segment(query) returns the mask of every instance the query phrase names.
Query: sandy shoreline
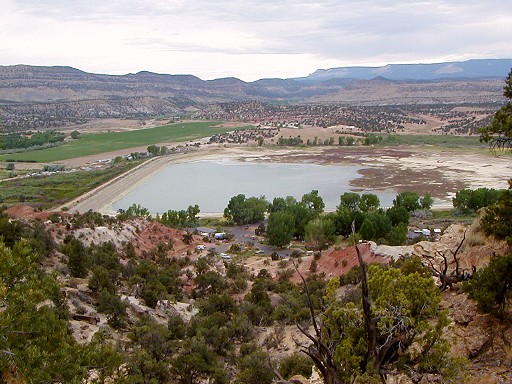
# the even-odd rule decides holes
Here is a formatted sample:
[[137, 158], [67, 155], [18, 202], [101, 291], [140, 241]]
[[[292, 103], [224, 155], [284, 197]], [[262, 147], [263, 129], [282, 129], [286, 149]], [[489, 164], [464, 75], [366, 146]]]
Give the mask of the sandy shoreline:
[[[71, 212], [78, 212], [83, 213], [89, 210], [95, 211], [107, 215], [116, 215], [117, 213], [112, 207], [118, 201], [158, 173], [164, 168], [170, 165], [190, 161], [213, 159], [244, 158], [246, 159], [255, 158], [261, 159], [261, 152], [257, 153], [246, 149], [242, 150], [235, 148], [209, 148], [205, 150], [193, 151], [182, 154], [173, 154], [149, 159], [140, 165], [96, 188], [61, 206], [57, 208], [59, 210], [65, 207]], [[211, 216], [215, 217], [222, 213], [201, 214], [202, 217]], [[271, 151], [272, 154], [288, 152], [286, 151]]]
[[[322, 148], [309, 150], [254, 148], [256, 147], [209, 147], [182, 154], [174, 154], [150, 159], [142, 164], [95, 189], [64, 205], [72, 212], [84, 212], [91, 210], [110, 215], [115, 215], [113, 204], [171, 164], [200, 160], [214, 160], [237, 159], [245, 161], [294, 162], [306, 161], [322, 164], [344, 164], [358, 165], [362, 167], [362, 177], [354, 181], [354, 187], [378, 190], [393, 188], [400, 190], [414, 190], [421, 194], [427, 191], [434, 195], [438, 191], [435, 208], [451, 208], [451, 198], [457, 190], [464, 188], [508, 188], [507, 180], [512, 174], [512, 163], [509, 158], [498, 158], [490, 155], [459, 153], [450, 150], [436, 151], [416, 151], [412, 148], [403, 149], [375, 148], [356, 148], [344, 149]], [[200, 216], [218, 216], [223, 214], [208, 213]]]

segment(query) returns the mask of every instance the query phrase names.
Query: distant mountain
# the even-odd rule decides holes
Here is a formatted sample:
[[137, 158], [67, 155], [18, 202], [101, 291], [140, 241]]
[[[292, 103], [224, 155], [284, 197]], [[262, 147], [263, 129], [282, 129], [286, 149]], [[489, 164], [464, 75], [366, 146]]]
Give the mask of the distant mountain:
[[389, 65], [382, 67], [353, 67], [319, 70], [305, 78], [287, 79], [262, 79], [248, 83], [233, 77], [205, 81], [193, 75], [159, 74], [145, 71], [124, 75], [109, 75], [88, 73], [71, 67], [59, 66], [46, 67], [22, 65], [0, 66], [0, 122], [6, 130], [50, 128], [80, 123], [93, 118], [113, 118], [188, 115], [216, 103], [250, 101], [321, 104], [382, 105], [457, 103], [502, 103], [503, 81], [512, 66], [512, 59], [494, 60], [472, 60], [454, 63]]
[[393, 80], [425, 80], [448, 79], [462, 79], [505, 78], [512, 68], [512, 59], [475, 59], [471, 60], [458, 62], [447, 62], [431, 64], [391, 64], [379, 67], [343, 67], [327, 69], [320, 69], [306, 77], [298, 78], [294, 80], [309, 81], [315, 82], [341, 78], [350, 79], [359, 79], [368, 80], [377, 77], [381, 77]]

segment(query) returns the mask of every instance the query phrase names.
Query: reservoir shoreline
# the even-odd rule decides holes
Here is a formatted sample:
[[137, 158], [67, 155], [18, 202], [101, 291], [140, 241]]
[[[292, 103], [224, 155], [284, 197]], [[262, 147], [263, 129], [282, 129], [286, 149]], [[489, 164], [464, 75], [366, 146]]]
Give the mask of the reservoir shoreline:
[[[70, 211], [83, 212], [91, 210], [110, 215], [116, 215], [113, 205], [122, 198], [170, 165], [197, 160], [214, 160], [225, 161], [231, 159], [246, 162], [304, 163], [346, 165], [356, 165], [361, 168], [361, 177], [352, 185], [354, 190], [378, 190], [395, 189], [400, 192], [404, 190], [414, 190], [421, 194], [429, 192], [437, 199], [434, 208], [451, 208], [451, 198], [457, 190], [465, 188], [508, 188], [505, 175], [512, 175], [512, 164], [508, 159], [479, 154], [458, 153], [449, 150], [437, 151], [415, 151], [414, 148], [401, 149], [379, 148], [326, 148], [301, 150], [285, 148], [274, 149], [247, 147], [210, 147], [205, 149], [194, 150], [183, 154], [174, 154], [150, 159], [142, 164], [59, 208], [67, 207]], [[200, 214], [200, 216], [223, 216], [219, 213]]]

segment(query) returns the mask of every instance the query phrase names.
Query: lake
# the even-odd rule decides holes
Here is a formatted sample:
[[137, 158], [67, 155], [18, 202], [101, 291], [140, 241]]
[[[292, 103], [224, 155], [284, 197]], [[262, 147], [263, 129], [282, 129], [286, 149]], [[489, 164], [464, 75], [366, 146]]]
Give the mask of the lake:
[[[114, 210], [125, 209], [134, 203], [139, 204], [154, 214], [174, 210], [186, 209], [190, 205], [198, 204], [202, 213], [221, 213], [227, 205], [231, 197], [241, 193], [247, 197], [264, 195], [269, 202], [275, 197], [293, 196], [298, 200], [306, 193], [317, 189], [325, 204], [327, 210], [336, 208], [343, 193], [356, 190], [350, 186], [350, 181], [362, 176], [357, 172], [362, 167], [342, 165], [321, 165], [306, 163], [280, 163], [246, 162], [228, 159], [226, 160], [201, 160], [169, 165], [157, 174], [113, 204]], [[391, 191], [365, 191], [378, 195], [382, 206], [391, 206], [397, 192]]]

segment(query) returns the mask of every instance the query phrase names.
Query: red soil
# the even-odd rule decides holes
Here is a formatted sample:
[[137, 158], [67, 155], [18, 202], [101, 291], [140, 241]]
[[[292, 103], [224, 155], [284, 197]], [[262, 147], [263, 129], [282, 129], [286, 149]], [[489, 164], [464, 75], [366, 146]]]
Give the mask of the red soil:
[[[348, 248], [333, 251], [327, 254], [323, 254], [317, 261], [317, 268], [315, 273], [319, 274], [324, 273], [329, 277], [334, 277], [341, 276], [347, 273], [350, 269], [359, 264], [355, 247], [348, 247]], [[368, 243], [363, 243], [358, 246], [364, 261], [368, 264], [385, 264], [389, 262], [389, 258], [373, 254]], [[309, 270], [311, 263], [314, 260], [312, 256], [310, 262], [302, 262], [299, 266], [300, 273], [304, 276], [308, 275], [310, 272]], [[300, 282], [300, 277], [296, 271], [290, 280], [295, 283]]]

